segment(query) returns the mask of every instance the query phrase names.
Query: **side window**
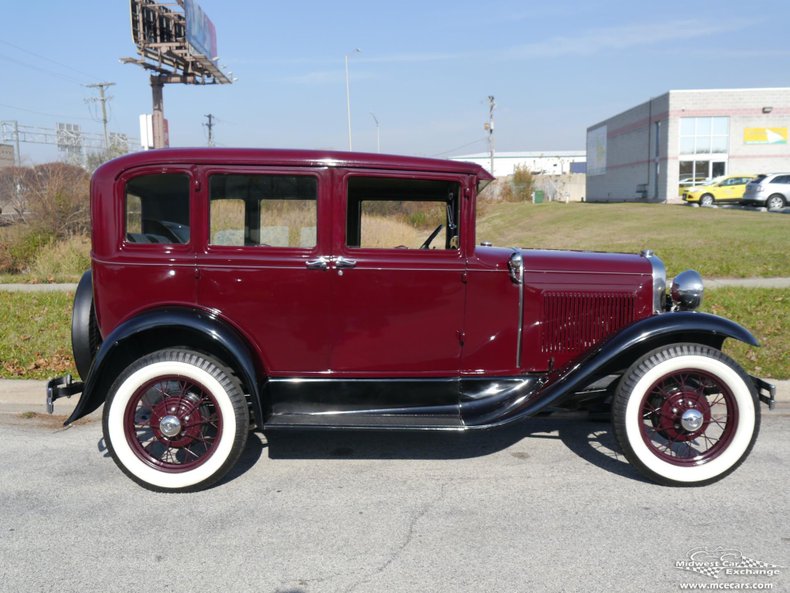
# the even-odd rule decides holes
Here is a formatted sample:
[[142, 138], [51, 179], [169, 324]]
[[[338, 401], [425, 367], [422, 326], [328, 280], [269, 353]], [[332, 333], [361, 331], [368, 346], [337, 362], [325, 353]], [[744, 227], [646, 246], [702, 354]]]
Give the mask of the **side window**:
[[210, 245], [310, 248], [316, 246], [317, 210], [317, 178], [310, 176], [247, 174], [216, 174], [210, 176]]
[[790, 184], [790, 176], [778, 176], [774, 181], [774, 183], [789, 184]]
[[355, 248], [459, 249], [459, 204], [460, 186], [457, 182], [416, 179], [371, 177], [350, 177], [348, 183], [348, 194], [346, 220], [346, 246]]
[[128, 243], [149, 244], [184, 244], [190, 241], [190, 184], [188, 175], [180, 173], [172, 174], [153, 174], [134, 177], [125, 184], [125, 238]]

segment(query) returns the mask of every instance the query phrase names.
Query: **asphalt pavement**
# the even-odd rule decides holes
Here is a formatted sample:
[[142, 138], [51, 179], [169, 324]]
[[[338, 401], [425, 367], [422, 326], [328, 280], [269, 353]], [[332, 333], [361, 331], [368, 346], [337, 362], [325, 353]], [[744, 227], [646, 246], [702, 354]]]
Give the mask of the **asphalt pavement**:
[[[764, 406], [761, 434], [749, 459], [727, 479], [703, 488], [667, 488], [644, 481], [620, 456], [608, 423], [592, 422], [577, 414], [556, 414], [497, 431], [469, 434], [424, 433], [308, 432], [251, 436], [241, 461], [219, 485], [197, 494], [153, 494], [134, 484], [117, 469], [104, 450], [98, 413], [64, 430], [61, 424], [73, 401], [58, 401], [54, 418], [43, 414], [43, 382], [0, 381], [0, 436], [5, 449], [0, 461], [0, 592], [166, 592], [208, 591], [305, 593], [324, 592], [517, 592], [678, 591], [685, 585], [771, 585], [774, 591], [790, 591], [790, 489], [790, 398], [784, 381], [778, 408], [769, 413]], [[710, 576], [676, 567], [701, 550], [708, 557], [722, 556], [719, 547], [758, 562], [778, 567], [757, 576]]]

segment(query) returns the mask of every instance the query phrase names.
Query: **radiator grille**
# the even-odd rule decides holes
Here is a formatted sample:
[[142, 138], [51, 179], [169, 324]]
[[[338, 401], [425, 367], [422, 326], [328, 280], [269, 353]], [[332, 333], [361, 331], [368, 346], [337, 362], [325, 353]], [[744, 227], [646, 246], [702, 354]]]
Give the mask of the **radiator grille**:
[[635, 295], [631, 293], [622, 293], [606, 292], [591, 293], [564, 291], [545, 291], [543, 295], [543, 305], [544, 319], [541, 348], [543, 352], [551, 353], [584, 351], [635, 320]]

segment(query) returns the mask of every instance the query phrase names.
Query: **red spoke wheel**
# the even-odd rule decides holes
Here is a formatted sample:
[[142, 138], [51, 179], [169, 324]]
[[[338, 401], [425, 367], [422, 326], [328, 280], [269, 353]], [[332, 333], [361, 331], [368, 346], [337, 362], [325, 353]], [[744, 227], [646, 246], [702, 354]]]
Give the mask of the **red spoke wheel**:
[[615, 434], [629, 462], [650, 479], [666, 485], [703, 485], [723, 478], [744, 461], [754, 444], [759, 428], [759, 409], [756, 391], [750, 378], [734, 361], [714, 348], [697, 344], [678, 344], [654, 350], [635, 363], [623, 376], [613, 402], [613, 417]]
[[244, 446], [249, 426], [249, 417], [244, 396], [235, 378], [215, 361], [196, 353], [182, 350], [165, 350], [145, 356], [126, 369], [112, 387], [104, 411], [104, 436], [109, 450], [118, 466], [132, 479], [147, 488], [158, 491], [192, 491], [207, 487], [221, 478], [237, 460]]

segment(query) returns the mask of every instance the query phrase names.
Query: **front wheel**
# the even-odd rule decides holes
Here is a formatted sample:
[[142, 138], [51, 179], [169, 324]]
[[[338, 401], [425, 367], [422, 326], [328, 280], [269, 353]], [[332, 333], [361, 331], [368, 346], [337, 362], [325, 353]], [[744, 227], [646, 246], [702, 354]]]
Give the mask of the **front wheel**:
[[731, 473], [745, 460], [754, 444], [759, 430], [760, 416], [757, 393], [750, 378], [734, 361], [716, 349], [704, 345], [687, 343], [668, 346], [650, 352], [632, 366], [622, 378], [613, 402], [613, 418], [615, 435], [629, 462], [648, 478], [661, 484], [679, 486], [697, 486], [712, 483]]
[[193, 491], [205, 488], [216, 482], [235, 464], [243, 449], [249, 429], [249, 416], [245, 398], [234, 376], [213, 359], [187, 350], [162, 350], [143, 357], [127, 368], [113, 384], [104, 408], [103, 423], [105, 443], [114, 460], [121, 470], [137, 483], [151, 490], [163, 492]]
[[700, 197], [700, 206], [707, 207], [713, 206], [715, 201], [713, 196], [710, 194], [706, 194]]

